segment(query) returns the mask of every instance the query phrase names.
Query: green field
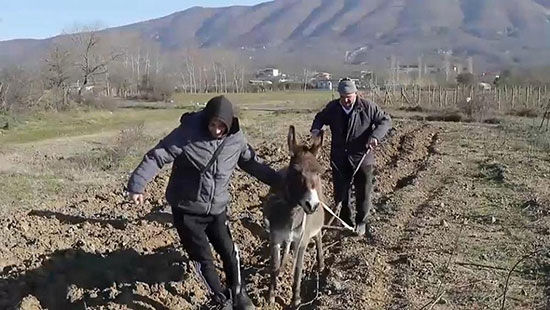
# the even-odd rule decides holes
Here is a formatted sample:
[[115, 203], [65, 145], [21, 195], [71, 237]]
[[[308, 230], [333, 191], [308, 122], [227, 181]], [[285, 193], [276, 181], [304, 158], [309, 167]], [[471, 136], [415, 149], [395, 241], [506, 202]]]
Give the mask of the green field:
[[[203, 103], [218, 94], [178, 94], [172, 104], [160, 103], [132, 103], [133, 108], [123, 108], [107, 111], [81, 110], [57, 113], [37, 113], [21, 116], [11, 121], [10, 130], [1, 130], [0, 145], [35, 142], [47, 139], [96, 134], [117, 130], [143, 122], [147, 124], [166, 122], [172, 127], [183, 112], [201, 108], [194, 103]], [[332, 98], [332, 92], [283, 92], [275, 93], [264, 93], [227, 94], [230, 100], [239, 108], [244, 109], [252, 107], [265, 108], [271, 107], [290, 108], [305, 108], [320, 107]]]

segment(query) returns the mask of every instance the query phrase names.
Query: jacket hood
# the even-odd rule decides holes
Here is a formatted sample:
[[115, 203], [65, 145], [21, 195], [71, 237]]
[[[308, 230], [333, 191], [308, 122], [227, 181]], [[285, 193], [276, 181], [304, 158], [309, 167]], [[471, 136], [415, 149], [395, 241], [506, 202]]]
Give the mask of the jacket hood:
[[226, 126], [229, 133], [233, 124], [234, 118], [233, 105], [224, 95], [211, 98], [204, 109], [204, 111], [207, 124], [214, 118], [219, 118]]

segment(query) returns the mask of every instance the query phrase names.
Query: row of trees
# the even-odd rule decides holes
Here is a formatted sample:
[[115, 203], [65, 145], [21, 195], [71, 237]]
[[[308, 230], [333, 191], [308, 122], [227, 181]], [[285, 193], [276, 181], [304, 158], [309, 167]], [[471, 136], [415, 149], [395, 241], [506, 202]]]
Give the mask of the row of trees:
[[190, 49], [183, 49], [162, 53], [158, 43], [135, 36], [126, 36], [119, 38], [116, 33], [100, 33], [93, 29], [79, 29], [72, 33], [64, 35], [52, 40], [50, 49], [36, 65], [18, 66], [10, 66], [0, 70], [0, 110], [5, 111], [30, 108], [36, 106], [58, 110], [67, 108], [73, 103], [85, 103], [99, 96], [113, 96], [149, 100], [169, 100], [175, 91], [196, 93], [201, 92], [243, 92], [247, 86], [250, 71], [241, 57], [234, 52]]
[[[119, 34], [115, 32], [99, 32], [92, 28], [81, 27], [71, 32], [51, 40], [49, 50], [34, 65], [20, 66], [11, 66], [0, 70], [0, 111], [10, 111], [37, 107], [58, 110], [66, 109], [74, 104], [90, 103], [99, 96], [129, 98], [149, 100], [169, 100], [175, 91], [192, 93], [207, 92], [221, 93], [285, 89], [304, 89], [307, 85], [308, 73], [313, 71], [295, 67], [296, 82], [264, 85], [251, 85], [247, 82], [252, 78], [254, 66], [252, 60], [235, 51], [200, 49], [161, 49], [158, 42], [144, 39], [138, 35]], [[496, 82], [497, 86], [522, 83], [527, 80], [537, 79], [547, 71], [535, 72], [529, 71], [504, 71]], [[458, 74], [456, 80], [457, 84], [466, 86], [475, 83], [475, 77], [469, 73]], [[379, 84], [389, 78], [380, 74]], [[527, 76], [531, 79], [521, 79]]]

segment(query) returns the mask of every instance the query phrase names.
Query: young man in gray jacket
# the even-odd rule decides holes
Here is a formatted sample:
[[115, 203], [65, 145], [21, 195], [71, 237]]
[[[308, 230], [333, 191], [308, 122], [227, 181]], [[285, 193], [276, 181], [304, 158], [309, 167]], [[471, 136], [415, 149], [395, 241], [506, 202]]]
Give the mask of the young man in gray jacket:
[[[128, 187], [132, 200], [137, 203], [143, 202], [143, 194], [145, 186], [160, 170], [164, 165], [173, 162], [172, 171], [166, 191], [166, 198], [172, 209], [174, 223], [184, 248], [193, 262], [199, 275], [205, 282], [214, 301], [222, 305], [224, 309], [255, 309], [245, 291], [241, 274], [238, 248], [233, 242], [227, 220], [227, 208], [230, 198], [228, 187], [229, 181], [237, 165], [245, 171], [268, 185], [276, 185], [280, 180], [279, 175], [267, 165], [262, 164], [240, 130], [238, 119], [234, 117], [232, 103], [222, 95], [211, 99], [203, 110], [193, 113], [187, 113], [182, 116], [180, 125], [148, 152], [130, 177]], [[224, 289], [216, 272], [210, 247], [210, 243], [221, 257], [227, 282], [228, 290]]]
[[351, 183], [355, 185], [356, 197], [356, 208], [355, 227], [357, 234], [361, 236], [368, 232], [367, 217], [372, 204], [374, 154], [374, 150], [392, 126], [390, 116], [381, 109], [377, 105], [358, 96], [355, 83], [349, 79], [344, 79], [339, 82], [338, 89], [341, 98], [329, 102], [324, 109], [315, 116], [311, 129], [311, 135], [318, 135], [325, 125], [330, 126], [332, 139], [331, 146], [331, 162], [335, 203], [341, 203], [341, 218], [352, 227], [351, 209], [349, 204], [351, 193]]

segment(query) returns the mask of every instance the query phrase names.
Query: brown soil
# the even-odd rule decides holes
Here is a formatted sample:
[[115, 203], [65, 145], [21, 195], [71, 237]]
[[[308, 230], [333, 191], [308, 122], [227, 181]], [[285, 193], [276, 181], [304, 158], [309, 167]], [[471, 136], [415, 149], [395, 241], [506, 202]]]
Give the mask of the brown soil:
[[[307, 253], [303, 294], [304, 309], [499, 309], [504, 300], [506, 309], [550, 309], [550, 303], [550, 224], [549, 189], [550, 163], [548, 154], [529, 147], [517, 136], [517, 143], [494, 126], [456, 123], [425, 123], [403, 119], [395, 123], [395, 129], [377, 152], [375, 207], [370, 217], [375, 239], [359, 238], [338, 230], [327, 230], [324, 235], [326, 270], [317, 275], [313, 247]], [[148, 188], [149, 199], [144, 205], [138, 206], [128, 203], [119, 184], [60, 200], [28, 212], [13, 213], [0, 219], [0, 309], [208, 309], [208, 301], [204, 287], [196, 278], [186, 255], [178, 246], [179, 242], [163, 199], [168, 174], [162, 174]], [[260, 206], [268, 188], [239, 170], [231, 185], [233, 196], [231, 211], [233, 237], [240, 246], [248, 292], [258, 307], [267, 308], [266, 299], [269, 278], [268, 249]], [[259, 154], [276, 167], [284, 166], [288, 158], [284, 147], [286, 122], [273, 127], [270, 140], [254, 141]], [[288, 264], [279, 289], [276, 309], [286, 308], [290, 300], [291, 270]], [[328, 149], [327, 145], [320, 158], [327, 169], [324, 179], [325, 193], [331, 193]], [[297, 115], [295, 121], [304, 134], [309, 115]], [[510, 273], [511, 268], [519, 261], [517, 268]]]

